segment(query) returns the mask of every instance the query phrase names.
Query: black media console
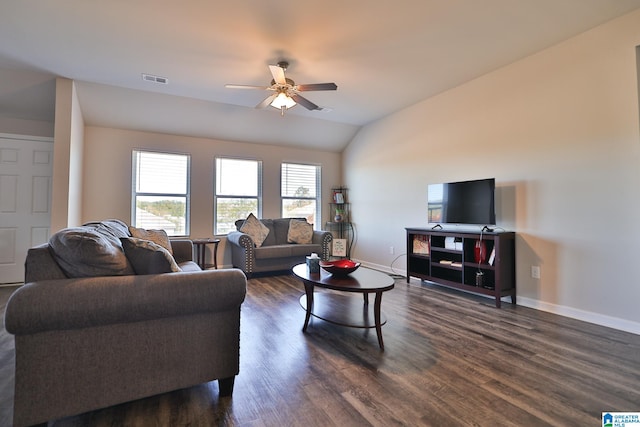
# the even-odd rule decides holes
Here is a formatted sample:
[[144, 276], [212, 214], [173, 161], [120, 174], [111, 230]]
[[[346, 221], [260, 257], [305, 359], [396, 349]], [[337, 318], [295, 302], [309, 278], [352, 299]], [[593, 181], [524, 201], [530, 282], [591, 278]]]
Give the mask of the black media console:
[[423, 228], [406, 228], [407, 236], [407, 284], [411, 276], [437, 284], [475, 293], [494, 297], [497, 309], [501, 307], [501, 297], [510, 296], [512, 304], [516, 304], [515, 261], [515, 232], [465, 232], [438, 230]]

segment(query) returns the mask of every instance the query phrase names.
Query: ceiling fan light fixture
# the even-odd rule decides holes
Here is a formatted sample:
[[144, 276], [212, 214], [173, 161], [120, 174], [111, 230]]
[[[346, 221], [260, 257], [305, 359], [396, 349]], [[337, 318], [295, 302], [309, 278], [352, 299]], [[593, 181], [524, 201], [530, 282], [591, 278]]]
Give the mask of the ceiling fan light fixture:
[[285, 76], [285, 71], [288, 66], [288, 62], [282, 61], [275, 65], [268, 65], [273, 78], [270, 85], [265, 87], [261, 86], [229, 84], [225, 86], [229, 88], [246, 89], [259, 89], [273, 92], [260, 102], [255, 108], [260, 109], [265, 108], [269, 105], [281, 111], [281, 115], [284, 116], [286, 110], [291, 108], [298, 104], [310, 111], [322, 110], [324, 109], [299, 94], [299, 92], [318, 91], [333, 91], [337, 89], [336, 83], [320, 83], [296, 85], [294, 81]]
[[271, 106], [280, 110], [287, 109], [291, 108], [297, 104], [293, 99], [283, 92], [280, 92], [275, 99], [271, 102]]

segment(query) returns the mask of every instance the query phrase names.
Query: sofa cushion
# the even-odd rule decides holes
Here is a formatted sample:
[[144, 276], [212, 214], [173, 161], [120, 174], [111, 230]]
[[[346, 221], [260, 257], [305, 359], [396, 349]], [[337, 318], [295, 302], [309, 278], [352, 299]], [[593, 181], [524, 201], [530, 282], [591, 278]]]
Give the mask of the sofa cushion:
[[284, 244], [286, 245], [280, 245], [264, 246], [255, 250], [254, 253], [256, 259], [261, 259], [282, 258], [291, 257], [291, 248], [293, 245]]
[[132, 237], [129, 238], [121, 238], [122, 245], [127, 258], [132, 265], [136, 274], [140, 275], [153, 274], [157, 274], [182, 271], [169, 251], [162, 246], [149, 240]]
[[288, 233], [287, 238], [287, 243], [306, 244], [310, 244], [312, 241], [313, 233], [313, 229], [312, 225], [305, 220], [301, 220], [291, 219], [289, 223]]
[[281, 258], [296, 257], [300, 257], [300, 262], [304, 262], [304, 257], [313, 253], [321, 253], [322, 247], [318, 244], [285, 244], [283, 245], [263, 246], [263, 247], [255, 249], [254, 254], [256, 260], [265, 259]]
[[125, 255], [119, 239], [108, 233], [103, 234], [92, 227], [75, 227], [61, 230], [53, 235], [49, 241], [55, 260], [66, 275], [71, 278], [84, 277], [126, 275], [135, 274]]
[[322, 246], [319, 244], [296, 244], [294, 245], [289, 245], [291, 248], [291, 256], [300, 256], [305, 257], [311, 255], [311, 253], [315, 253], [319, 254], [322, 253]]
[[178, 263], [178, 264], [182, 272], [192, 272], [203, 271], [200, 267], [196, 262], [192, 261], [185, 261], [183, 262]]
[[244, 223], [241, 227], [240, 231], [244, 233], [249, 235], [252, 239], [256, 247], [261, 247], [263, 243], [267, 237], [269, 233], [269, 228], [264, 225], [251, 213], [247, 218]]
[[165, 230], [159, 229], [148, 229], [138, 228], [133, 226], [129, 226], [128, 230], [132, 237], [147, 240], [155, 243], [161, 246], [167, 250], [172, 255], [172, 248], [167, 234]]
[[108, 235], [114, 237], [118, 239], [122, 237], [126, 237], [130, 236], [127, 224], [119, 220], [115, 219], [110, 219], [97, 222], [89, 222], [83, 225], [85, 227], [89, 227], [94, 229], [98, 232], [103, 235]]
[[275, 238], [276, 241], [275, 244], [279, 245], [288, 243], [287, 239], [289, 230], [289, 226], [290, 218], [279, 218], [273, 220], [274, 224]]

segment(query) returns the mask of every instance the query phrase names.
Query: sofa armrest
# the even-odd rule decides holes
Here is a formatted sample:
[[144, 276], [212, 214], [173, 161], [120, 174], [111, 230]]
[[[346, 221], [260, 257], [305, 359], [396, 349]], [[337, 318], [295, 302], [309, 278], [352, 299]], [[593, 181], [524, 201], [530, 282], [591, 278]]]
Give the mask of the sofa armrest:
[[188, 261], [193, 261], [194, 259], [193, 242], [188, 239], [178, 239], [174, 240], [170, 240], [171, 245], [174, 258], [178, 264]]
[[255, 259], [255, 245], [252, 239], [248, 234], [237, 231], [232, 231], [227, 234], [227, 240], [231, 249], [232, 256], [232, 260], [234, 267], [241, 268], [246, 274], [250, 275], [253, 271]]
[[232, 231], [227, 234], [227, 238], [228, 242], [237, 246], [247, 249], [247, 250], [255, 248], [255, 244], [252, 239], [248, 234], [238, 231]]
[[14, 292], [7, 303], [5, 315], [5, 328], [14, 335], [21, 335], [47, 331], [85, 328], [112, 324], [134, 322], [209, 312], [226, 311], [239, 307], [244, 300], [246, 292], [246, 277], [242, 271], [235, 269], [229, 269], [149, 275], [110, 276], [70, 279], [47, 280], [25, 284]]
[[67, 279], [67, 277], [54, 259], [49, 243], [45, 243], [29, 249], [27, 255], [25, 262], [25, 283], [31, 282], [37, 280]]
[[324, 261], [329, 260], [330, 254], [330, 246], [333, 236], [330, 231], [321, 231], [315, 230], [312, 239], [312, 243], [316, 244], [320, 244], [322, 248], [322, 252], [321, 257]]

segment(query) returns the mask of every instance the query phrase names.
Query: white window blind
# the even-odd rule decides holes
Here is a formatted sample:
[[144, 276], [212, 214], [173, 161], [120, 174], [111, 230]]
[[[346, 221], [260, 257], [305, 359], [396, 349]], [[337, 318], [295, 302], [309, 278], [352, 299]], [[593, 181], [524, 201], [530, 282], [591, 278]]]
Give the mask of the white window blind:
[[281, 191], [282, 197], [309, 198], [316, 199], [318, 181], [317, 176], [319, 166], [298, 164], [282, 163], [282, 189]]
[[132, 154], [132, 224], [137, 227], [151, 229], [162, 229], [172, 236], [179, 236], [188, 235], [189, 229], [190, 155], [134, 150]]
[[281, 167], [281, 184], [282, 216], [286, 218], [292, 218], [301, 217], [306, 219], [317, 227], [317, 223], [316, 218], [320, 218], [320, 214], [319, 210], [320, 206], [319, 196], [320, 192], [320, 166], [288, 163], [283, 163]]
[[235, 220], [246, 218], [251, 212], [259, 218], [261, 214], [261, 205], [262, 163], [257, 160], [228, 158], [217, 157], [215, 165], [216, 171], [215, 195], [214, 229], [216, 235], [223, 235], [236, 229]]

